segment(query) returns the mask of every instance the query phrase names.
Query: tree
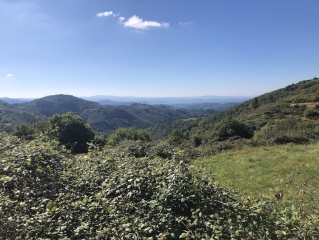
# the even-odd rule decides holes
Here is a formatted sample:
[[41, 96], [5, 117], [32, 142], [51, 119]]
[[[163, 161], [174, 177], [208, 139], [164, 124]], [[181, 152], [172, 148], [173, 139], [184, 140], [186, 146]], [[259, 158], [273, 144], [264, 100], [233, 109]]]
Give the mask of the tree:
[[257, 109], [259, 105], [259, 103], [258, 98], [254, 98], [251, 103], [251, 107], [254, 109]]
[[50, 135], [55, 138], [68, 149], [71, 149], [75, 153], [85, 153], [88, 151], [88, 147], [87, 143], [94, 140], [95, 133], [91, 129], [89, 125], [84, 123], [82, 119], [78, 116], [70, 112], [61, 115], [57, 114], [53, 115], [49, 120], [50, 126]]

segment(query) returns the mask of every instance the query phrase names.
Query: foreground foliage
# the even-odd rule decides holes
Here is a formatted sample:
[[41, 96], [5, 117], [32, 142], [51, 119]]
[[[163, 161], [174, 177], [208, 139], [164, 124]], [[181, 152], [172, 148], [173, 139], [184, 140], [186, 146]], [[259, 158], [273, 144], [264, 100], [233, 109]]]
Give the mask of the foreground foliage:
[[189, 171], [182, 152], [173, 151], [169, 158], [160, 158], [150, 154], [138, 159], [122, 149], [100, 150], [93, 146], [87, 155], [73, 156], [55, 141], [48, 139], [39, 139], [27, 141], [1, 134], [0, 139], [0, 235], [5, 239], [162, 239], [313, 239], [318, 237], [318, 219], [312, 218], [293, 208], [278, 209], [274, 201], [263, 201], [237, 200], [227, 191], [203, 178], [199, 171]]

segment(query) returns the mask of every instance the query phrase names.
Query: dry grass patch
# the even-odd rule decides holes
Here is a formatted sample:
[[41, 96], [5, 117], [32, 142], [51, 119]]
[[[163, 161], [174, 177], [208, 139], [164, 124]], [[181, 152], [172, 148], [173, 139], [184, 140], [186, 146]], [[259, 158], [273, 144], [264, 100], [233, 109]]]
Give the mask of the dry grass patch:
[[315, 108], [318, 104], [319, 106], [319, 102], [307, 102], [303, 103], [293, 103], [290, 105], [294, 107], [295, 106], [306, 106], [308, 108]]

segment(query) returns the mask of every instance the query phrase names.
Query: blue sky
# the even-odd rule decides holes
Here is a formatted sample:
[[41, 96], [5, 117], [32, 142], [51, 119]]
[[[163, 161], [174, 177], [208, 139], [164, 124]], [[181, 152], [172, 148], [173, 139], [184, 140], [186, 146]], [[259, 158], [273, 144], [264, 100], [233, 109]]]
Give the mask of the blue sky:
[[319, 76], [319, 0], [269, 0], [265, 1], [247, 0], [95, 0], [0, 0], [0, 97], [41, 97], [60, 93], [81, 96], [106, 95], [156, 97], [218, 95], [229, 96], [253, 96], [274, 90], [299, 81]]

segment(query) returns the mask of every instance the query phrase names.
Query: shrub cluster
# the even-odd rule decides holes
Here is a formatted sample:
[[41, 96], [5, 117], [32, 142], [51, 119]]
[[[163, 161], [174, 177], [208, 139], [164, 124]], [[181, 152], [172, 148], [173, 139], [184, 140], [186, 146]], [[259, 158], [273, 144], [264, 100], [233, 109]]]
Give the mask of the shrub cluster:
[[38, 139], [31, 141], [26, 141], [5, 135], [0, 136], [0, 236], [5, 239], [289, 239], [305, 239], [318, 238], [318, 219], [312, 218], [293, 208], [278, 209], [273, 201], [261, 201], [237, 200], [228, 192], [207, 180], [194, 168], [191, 172], [181, 152], [172, 151], [169, 159], [148, 154], [138, 159], [122, 149], [99, 150], [93, 146], [87, 155], [72, 155], [55, 141]]
[[151, 141], [150, 135], [144, 130], [140, 130], [133, 128], [118, 128], [114, 133], [109, 136], [108, 140], [108, 144], [114, 146], [118, 144], [123, 141], [127, 140], [136, 141], [141, 140], [139, 141], [147, 142]]

